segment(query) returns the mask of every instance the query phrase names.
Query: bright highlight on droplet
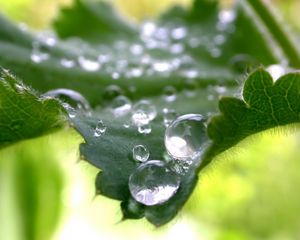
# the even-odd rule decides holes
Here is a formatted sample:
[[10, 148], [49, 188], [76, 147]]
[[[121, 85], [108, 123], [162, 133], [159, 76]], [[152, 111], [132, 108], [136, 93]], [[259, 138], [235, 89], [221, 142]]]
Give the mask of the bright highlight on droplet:
[[172, 197], [176, 193], [178, 189], [180, 184], [180, 180], [179, 176], [175, 173], [171, 171], [166, 167], [164, 162], [157, 160], [151, 160], [140, 165], [133, 174], [129, 177], [129, 189], [133, 198], [138, 202], [148, 206], [151, 206], [164, 203]]

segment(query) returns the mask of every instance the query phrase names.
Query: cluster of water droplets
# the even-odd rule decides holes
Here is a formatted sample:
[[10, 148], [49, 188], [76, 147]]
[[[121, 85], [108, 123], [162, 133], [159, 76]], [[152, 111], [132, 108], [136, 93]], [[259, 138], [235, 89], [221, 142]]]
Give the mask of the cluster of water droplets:
[[[147, 98], [134, 103], [129, 96], [137, 90], [133, 86], [125, 91], [117, 85], [118, 81], [151, 76], [156, 74], [161, 77], [168, 77], [174, 72], [185, 80], [183, 92], [186, 97], [194, 97], [196, 89], [198, 88], [196, 79], [203, 76], [193, 53], [185, 50], [201, 48], [203, 52], [213, 58], [219, 58], [222, 53], [221, 46], [226, 43], [226, 37], [228, 33], [234, 31], [232, 23], [234, 17], [233, 12], [225, 11], [220, 13], [216, 27], [219, 32], [210, 36], [204, 36], [198, 28], [189, 29], [182, 23], [171, 25], [159, 26], [152, 22], [144, 22], [141, 27], [139, 39], [135, 42], [130, 43], [120, 40], [108, 45], [89, 46], [77, 39], [67, 41], [63, 47], [68, 49], [69, 55], [59, 59], [59, 65], [67, 69], [78, 67], [87, 72], [105, 74], [111, 77], [112, 84], [106, 87], [102, 93], [102, 107], [116, 118], [125, 119], [122, 127], [127, 128], [135, 127], [139, 134], [151, 134], [152, 130], [151, 124], [158, 116], [162, 117], [162, 124], [166, 129], [164, 139], [164, 143], [166, 151], [165, 157], [160, 160], [151, 158], [151, 153], [146, 146], [139, 144], [132, 147], [132, 157], [138, 166], [129, 178], [129, 189], [133, 198], [138, 202], [150, 206], [164, 203], [174, 196], [180, 187], [181, 180], [189, 171], [193, 171], [201, 162], [201, 157], [208, 143], [206, 128], [206, 119], [198, 114], [189, 114], [181, 116], [170, 106], [178, 100], [177, 88], [171, 85], [165, 86], [162, 90], [162, 96], [165, 106], [157, 106]], [[90, 115], [91, 110], [88, 103], [80, 93], [69, 89], [56, 89], [43, 94], [47, 97], [60, 98], [71, 119], [79, 114]], [[36, 65], [48, 60], [50, 56], [49, 52], [57, 43], [56, 36], [48, 32], [39, 36], [33, 45], [31, 59]], [[93, 130], [93, 136], [100, 139], [107, 132], [107, 127], [104, 121], [99, 119], [96, 123]], [[209, 98], [213, 99], [227, 90], [221, 86], [213, 86]]]

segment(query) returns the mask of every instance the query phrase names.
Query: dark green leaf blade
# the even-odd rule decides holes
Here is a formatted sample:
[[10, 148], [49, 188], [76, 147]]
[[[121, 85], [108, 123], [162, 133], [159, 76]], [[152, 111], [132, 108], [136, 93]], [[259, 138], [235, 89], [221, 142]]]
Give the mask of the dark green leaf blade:
[[290, 73], [283, 76], [274, 83], [269, 73], [262, 69], [258, 69], [249, 76], [245, 83], [243, 91], [243, 100], [235, 98], [222, 98], [219, 103], [220, 115], [213, 117], [208, 127], [208, 133], [213, 142], [211, 146], [206, 153], [201, 169], [207, 165], [215, 156], [232, 147], [245, 138], [249, 136], [268, 129], [276, 127], [300, 122], [300, 73]]
[[55, 129], [62, 125], [63, 121], [62, 108], [59, 102], [54, 99], [47, 99], [39, 98], [36, 93], [25, 85], [6, 70], [0, 69], [0, 147], [22, 140], [39, 136]]

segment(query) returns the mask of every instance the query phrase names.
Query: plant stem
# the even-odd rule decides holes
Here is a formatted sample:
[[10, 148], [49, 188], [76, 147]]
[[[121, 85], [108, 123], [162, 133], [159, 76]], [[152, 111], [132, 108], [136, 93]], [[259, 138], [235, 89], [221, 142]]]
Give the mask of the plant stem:
[[268, 5], [265, 0], [246, 0], [248, 3], [266, 26], [275, 40], [276, 40], [279, 45], [288, 59], [291, 66], [296, 68], [300, 68], [300, 54], [297, 48], [292, 40], [289, 32], [285, 29], [283, 24], [280, 22], [271, 9], [272, 6]]

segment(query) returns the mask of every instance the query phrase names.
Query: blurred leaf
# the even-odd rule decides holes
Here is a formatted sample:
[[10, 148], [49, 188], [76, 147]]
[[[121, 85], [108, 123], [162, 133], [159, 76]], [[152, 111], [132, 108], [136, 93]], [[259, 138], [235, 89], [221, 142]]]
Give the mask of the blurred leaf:
[[26, 86], [20, 81], [18, 80], [6, 70], [0, 69], [0, 147], [22, 140], [39, 136], [55, 129], [62, 125], [62, 116], [60, 103], [54, 99], [47, 99], [39, 98], [34, 91]]
[[57, 225], [61, 209], [61, 197], [63, 184], [62, 171], [55, 160], [56, 156], [52, 151], [60, 151], [53, 147], [53, 143], [49, 142], [49, 137], [45, 137], [23, 142], [0, 150], [0, 223], [0, 239], [29, 240], [51, 239], [54, 230]]

